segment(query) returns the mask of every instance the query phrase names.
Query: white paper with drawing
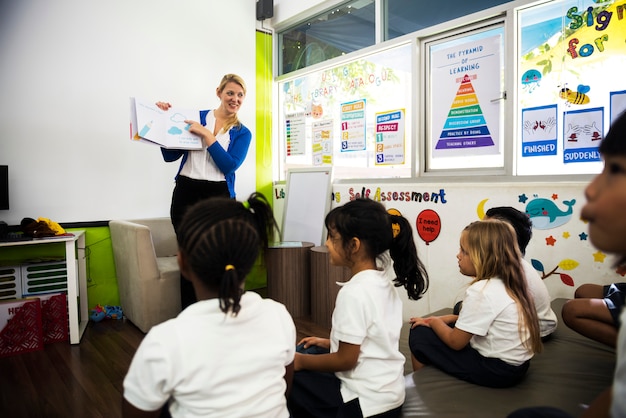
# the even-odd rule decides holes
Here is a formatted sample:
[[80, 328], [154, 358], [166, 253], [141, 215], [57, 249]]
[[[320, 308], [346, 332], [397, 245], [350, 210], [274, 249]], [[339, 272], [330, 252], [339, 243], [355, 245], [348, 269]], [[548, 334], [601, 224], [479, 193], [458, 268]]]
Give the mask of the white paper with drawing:
[[131, 119], [131, 140], [154, 143], [166, 148], [185, 149], [202, 149], [202, 142], [200, 137], [189, 132], [189, 125], [183, 121], [188, 120], [199, 121], [199, 110], [172, 107], [166, 111], [159, 109], [154, 102], [139, 99], [130, 97]]

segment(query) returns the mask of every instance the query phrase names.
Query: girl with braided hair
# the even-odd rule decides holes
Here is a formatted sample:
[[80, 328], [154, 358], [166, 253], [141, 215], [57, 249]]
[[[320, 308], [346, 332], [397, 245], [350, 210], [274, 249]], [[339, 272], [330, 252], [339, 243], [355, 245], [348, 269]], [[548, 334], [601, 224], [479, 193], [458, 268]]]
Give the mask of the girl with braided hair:
[[[294, 363], [295, 367], [294, 382], [288, 401], [289, 409], [293, 417], [398, 417], [405, 397], [404, 372], [405, 357], [399, 352], [399, 341], [402, 324], [402, 302], [395, 288], [404, 287], [410, 299], [418, 300], [427, 289], [428, 281], [426, 270], [418, 257], [411, 226], [408, 220], [402, 216], [389, 214], [381, 203], [368, 199], [357, 199], [330, 210], [325, 219], [328, 235], [326, 242], [329, 252], [331, 264], [351, 268], [352, 278], [339, 289], [333, 314], [330, 339], [307, 337], [300, 341]], [[391, 258], [396, 278], [391, 282], [376, 262], [382, 261], [387, 252]]]
[[277, 227], [271, 208], [263, 195], [255, 193], [244, 203], [227, 198], [212, 198], [203, 200], [190, 207], [177, 230], [179, 248], [178, 261], [182, 273], [192, 284], [199, 299], [175, 318], [153, 327], [144, 338], [136, 352], [124, 381], [124, 417], [159, 416], [165, 404], [172, 417], [201, 416], [242, 417], [288, 417], [286, 394], [292, 380], [296, 333], [293, 320], [283, 305], [270, 299], [262, 299], [257, 293], [244, 291], [244, 281], [259, 256], [263, 255]]

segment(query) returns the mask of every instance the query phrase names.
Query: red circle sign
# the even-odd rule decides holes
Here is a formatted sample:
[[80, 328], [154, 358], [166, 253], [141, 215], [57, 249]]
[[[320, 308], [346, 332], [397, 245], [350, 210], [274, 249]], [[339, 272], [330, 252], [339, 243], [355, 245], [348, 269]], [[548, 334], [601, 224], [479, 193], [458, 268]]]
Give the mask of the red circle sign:
[[437, 238], [440, 232], [441, 227], [441, 223], [439, 215], [435, 211], [427, 209], [420, 212], [416, 220], [416, 228], [419, 235], [425, 242], [427, 246], [428, 244]]

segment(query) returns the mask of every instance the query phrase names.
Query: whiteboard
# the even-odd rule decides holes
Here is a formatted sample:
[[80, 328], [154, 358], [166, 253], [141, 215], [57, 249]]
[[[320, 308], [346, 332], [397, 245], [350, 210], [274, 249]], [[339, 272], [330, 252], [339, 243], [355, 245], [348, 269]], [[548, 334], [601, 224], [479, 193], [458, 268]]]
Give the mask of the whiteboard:
[[291, 241], [310, 242], [317, 246], [322, 245], [326, 238], [324, 219], [330, 207], [331, 197], [331, 183], [332, 171], [331, 167], [311, 168], [289, 169], [287, 174], [286, 191], [282, 229], [283, 241]]

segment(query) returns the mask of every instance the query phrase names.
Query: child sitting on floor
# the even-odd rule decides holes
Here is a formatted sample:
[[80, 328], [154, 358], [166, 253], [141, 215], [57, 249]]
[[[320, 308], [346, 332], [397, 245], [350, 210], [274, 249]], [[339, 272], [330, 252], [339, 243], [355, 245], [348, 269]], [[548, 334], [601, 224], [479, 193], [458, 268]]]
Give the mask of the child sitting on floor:
[[268, 201], [261, 194], [254, 194], [245, 202], [217, 197], [203, 200], [189, 208], [177, 230], [178, 258], [181, 273], [192, 282], [198, 301], [185, 308], [177, 317], [153, 327], [144, 338], [134, 356], [124, 382], [123, 417], [158, 417], [163, 406], [169, 401], [169, 413], [174, 417], [218, 416], [223, 417], [288, 417], [286, 397], [293, 373], [296, 334], [294, 322], [284, 306], [270, 299], [262, 299], [258, 293], [244, 291], [244, 282], [261, 252], [265, 250], [276, 224]]
[[616, 348], [617, 336], [620, 325], [619, 317], [624, 306], [626, 293], [626, 283], [622, 282], [605, 285], [588, 283], [580, 286], [576, 289], [574, 298], [566, 302], [562, 309], [562, 317], [566, 325], [580, 334], [614, 348]]
[[446, 315], [441, 317], [411, 318], [411, 327], [409, 342], [414, 370], [420, 370], [424, 365], [431, 364], [449, 374], [475, 384], [491, 387], [510, 387], [520, 382], [528, 369], [531, 357], [542, 349], [537, 313], [525, 278], [515, 232], [509, 223], [498, 220], [486, 220], [472, 223], [463, 230], [460, 240], [460, 250], [457, 257], [461, 273], [474, 278], [463, 298], [463, 307], [458, 315]]
[[[308, 417], [379, 417], [392, 418], [399, 417], [405, 396], [404, 373], [405, 357], [399, 352], [399, 341], [402, 324], [402, 302], [395, 287], [404, 287], [410, 299], [417, 300], [422, 296], [428, 285], [426, 270], [418, 257], [410, 222], [401, 215], [387, 213], [383, 205], [370, 199], [356, 199], [334, 209], [327, 214], [325, 221], [328, 232], [327, 245], [331, 264], [351, 268], [352, 278], [339, 289], [333, 314], [330, 339], [308, 337], [300, 341], [300, 350], [296, 355], [293, 388], [289, 398], [289, 409], [293, 418]], [[396, 277], [392, 283], [377, 264], [377, 259], [389, 251]]]

